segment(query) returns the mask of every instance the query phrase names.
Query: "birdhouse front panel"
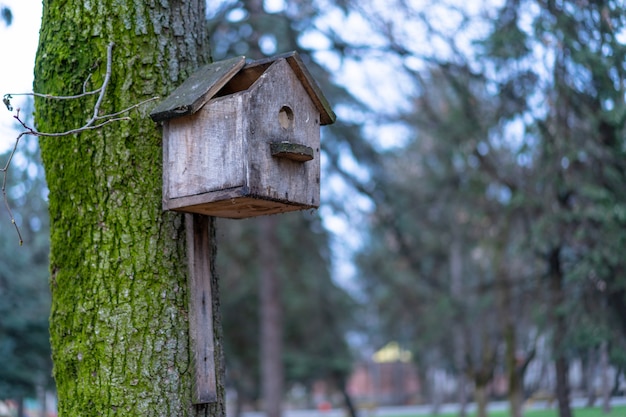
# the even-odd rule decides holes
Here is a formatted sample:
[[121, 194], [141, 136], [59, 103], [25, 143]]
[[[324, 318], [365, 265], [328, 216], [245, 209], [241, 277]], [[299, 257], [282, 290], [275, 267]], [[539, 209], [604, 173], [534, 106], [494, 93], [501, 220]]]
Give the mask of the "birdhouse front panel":
[[[302, 208], [319, 206], [320, 174], [320, 113], [285, 59], [281, 59], [273, 63], [253, 86], [249, 89], [248, 150], [248, 182], [251, 194], [264, 198], [301, 205]], [[309, 152], [310, 158], [298, 158], [298, 152], [292, 152], [299, 147], [304, 152]], [[284, 155], [272, 151], [272, 145], [277, 146], [283, 144]]]
[[195, 114], [170, 120], [164, 124], [164, 134], [168, 139], [164, 144], [165, 148], [164, 159], [165, 169], [164, 186], [167, 199], [177, 199], [222, 190], [246, 186], [244, 151], [245, 128], [241, 119], [243, 115], [243, 96], [236, 95], [225, 99], [212, 100]]

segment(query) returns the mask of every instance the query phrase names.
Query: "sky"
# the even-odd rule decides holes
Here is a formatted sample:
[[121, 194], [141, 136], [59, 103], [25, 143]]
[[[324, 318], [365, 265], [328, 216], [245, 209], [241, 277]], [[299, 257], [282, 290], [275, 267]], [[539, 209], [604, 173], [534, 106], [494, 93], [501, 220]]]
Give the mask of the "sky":
[[[0, 0], [0, 5], [7, 5], [13, 13], [13, 23], [7, 28], [4, 22], [0, 23], [0, 95], [15, 93], [27, 93], [32, 92], [33, 71], [41, 17], [42, 0]], [[16, 136], [14, 127], [15, 121], [12, 114], [3, 105], [0, 109], [0, 152], [4, 151], [14, 144]], [[16, 109], [24, 99], [16, 97], [11, 101]]]

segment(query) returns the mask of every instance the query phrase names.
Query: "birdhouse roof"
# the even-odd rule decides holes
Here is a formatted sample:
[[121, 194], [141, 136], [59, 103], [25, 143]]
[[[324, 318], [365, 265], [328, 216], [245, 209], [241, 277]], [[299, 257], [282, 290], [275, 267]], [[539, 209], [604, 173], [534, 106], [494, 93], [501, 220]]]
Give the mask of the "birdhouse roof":
[[231, 79], [240, 73], [245, 73], [251, 84], [262, 75], [271, 64], [280, 59], [285, 59], [299, 80], [320, 113], [320, 123], [324, 125], [333, 123], [336, 117], [327, 100], [322, 93], [318, 85], [305, 66], [297, 52], [293, 51], [285, 54], [251, 62], [246, 65], [245, 57], [241, 56], [213, 63], [202, 67], [188, 78], [166, 98], [157, 105], [150, 115], [154, 121], [163, 121], [195, 113], [220, 91]]

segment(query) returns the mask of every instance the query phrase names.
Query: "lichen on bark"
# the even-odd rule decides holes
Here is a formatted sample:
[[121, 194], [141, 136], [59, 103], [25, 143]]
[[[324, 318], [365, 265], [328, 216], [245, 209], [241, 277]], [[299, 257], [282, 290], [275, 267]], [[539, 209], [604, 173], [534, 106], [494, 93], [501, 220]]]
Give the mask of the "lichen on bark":
[[[207, 407], [194, 407], [191, 403], [191, 376], [188, 346], [187, 300], [187, 270], [184, 227], [182, 215], [161, 212], [161, 133], [148, 116], [150, 108], [141, 108], [131, 115], [133, 120], [68, 137], [41, 139], [42, 156], [48, 182], [51, 223], [51, 273], [52, 309], [50, 323], [55, 377], [59, 398], [59, 415], [64, 416], [120, 415], [129, 416], [162, 416], [223, 415], [223, 402]], [[46, 0], [43, 4], [42, 26], [35, 70], [34, 91], [56, 95], [77, 94], [86, 89], [98, 88], [105, 75], [107, 44], [114, 41], [112, 78], [101, 109], [108, 113], [116, 112], [155, 95], [164, 96], [197, 67], [208, 61], [204, 1], [112, 1]], [[48, 132], [65, 131], [82, 125], [91, 116], [96, 96], [72, 100], [36, 99], [35, 119], [38, 130]]]

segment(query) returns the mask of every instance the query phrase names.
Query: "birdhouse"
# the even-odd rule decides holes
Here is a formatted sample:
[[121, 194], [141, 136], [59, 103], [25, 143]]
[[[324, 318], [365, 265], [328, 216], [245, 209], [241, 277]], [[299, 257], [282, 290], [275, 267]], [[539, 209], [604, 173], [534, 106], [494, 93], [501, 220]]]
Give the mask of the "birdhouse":
[[320, 203], [320, 126], [334, 122], [335, 116], [323, 94], [296, 52], [282, 55], [246, 64], [244, 56], [213, 63], [198, 70], [152, 111], [152, 120], [163, 122], [163, 209], [231, 218], [244, 218], [318, 207]]

